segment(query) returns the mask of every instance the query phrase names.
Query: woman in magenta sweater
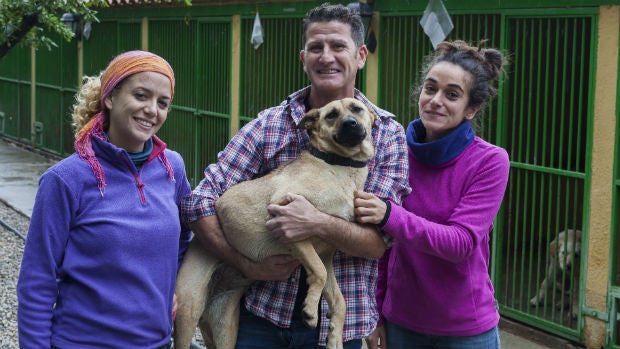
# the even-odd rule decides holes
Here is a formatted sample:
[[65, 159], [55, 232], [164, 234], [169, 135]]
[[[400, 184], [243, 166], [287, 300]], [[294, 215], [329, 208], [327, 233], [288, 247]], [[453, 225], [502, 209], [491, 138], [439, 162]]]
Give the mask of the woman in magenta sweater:
[[409, 176], [412, 192], [400, 206], [363, 192], [356, 193], [356, 214], [359, 222], [377, 224], [393, 238], [393, 244], [380, 261], [377, 300], [382, 319], [374, 333], [367, 338], [368, 348], [455, 348], [500, 348], [498, 329], [499, 315], [494, 297], [494, 290], [488, 273], [490, 252], [489, 241], [494, 219], [500, 207], [507, 183], [510, 163], [506, 151], [477, 137], [470, 123], [496, 93], [494, 83], [499, 77], [504, 61], [499, 50], [473, 47], [462, 41], [442, 42], [423, 71], [423, 80], [418, 91], [419, 118], [410, 123], [407, 130]]

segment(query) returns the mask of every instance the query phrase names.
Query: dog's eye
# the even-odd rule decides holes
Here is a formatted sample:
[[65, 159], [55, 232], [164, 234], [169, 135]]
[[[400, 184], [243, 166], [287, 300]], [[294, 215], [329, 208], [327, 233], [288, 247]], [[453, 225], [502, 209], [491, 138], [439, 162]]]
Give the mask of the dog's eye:
[[350, 109], [353, 113], [357, 114], [361, 112], [364, 109], [359, 106], [351, 104]]
[[332, 111], [327, 114], [326, 114], [325, 118], [328, 119], [334, 119], [338, 117], [338, 112], [336, 110], [332, 110]]

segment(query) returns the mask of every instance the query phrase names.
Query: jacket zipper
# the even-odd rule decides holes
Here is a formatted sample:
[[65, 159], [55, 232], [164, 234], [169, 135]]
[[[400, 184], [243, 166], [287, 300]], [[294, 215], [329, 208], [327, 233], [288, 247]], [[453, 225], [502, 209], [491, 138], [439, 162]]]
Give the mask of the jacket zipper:
[[128, 168], [134, 179], [139, 192], [141, 202], [146, 205], [146, 199], [144, 194], [143, 187], [146, 185], [140, 181], [140, 175], [142, 168], [146, 163], [146, 161], [141, 167], [136, 174], [133, 170], [132, 164], [128, 162], [125, 158], [121, 156], [121, 158]]

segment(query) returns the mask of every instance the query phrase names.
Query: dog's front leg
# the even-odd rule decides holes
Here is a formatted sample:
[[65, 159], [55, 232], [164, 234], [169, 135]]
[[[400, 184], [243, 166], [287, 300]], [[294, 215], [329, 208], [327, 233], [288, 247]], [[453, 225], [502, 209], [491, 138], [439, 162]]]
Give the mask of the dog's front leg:
[[197, 327], [199, 319], [205, 307], [205, 301], [207, 294], [208, 285], [218, 263], [216, 258], [208, 254], [195, 238], [189, 246], [178, 274], [175, 292], [177, 296], [177, 310], [174, 327], [174, 344], [176, 349], [189, 349]]
[[299, 260], [306, 270], [307, 274], [308, 292], [303, 307], [303, 314], [306, 324], [312, 328], [316, 328], [318, 324], [318, 306], [322, 292], [325, 286], [327, 276], [327, 272], [324, 265], [316, 252], [312, 243], [308, 240], [291, 243], [292, 255]]
[[544, 300], [547, 290], [550, 285], [548, 280], [553, 280], [554, 276], [554, 266], [556, 262], [555, 258], [551, 258], [548, 262], [547, 272], [542, 282], [536, 295], [530, 301], [530, 306], [536, 306], [542, 303]]
[[344, 325], [346, 309], [345, 301], [336, 279], [333, 267], [333, 258], [335, 251], [333, 249], [322, 254], [321, 257], [327, 271], [327, 278], [325, 287], [323, 293], [324, 294], [329, 306], [329, 310], [326, 316], [330, 319], [329, 330], [326, 349], [342, 349], [343, 347], [342, 336]]
[[[575, 289], [571, 290], [572, 295], [571, 298], [570, 310], [572, 319], [576, 319], [579, 315], [579, 309], [580, 311], [579, 303], [578, 294], [579, 296], [579, 291], [578, 287], [575, 287]], [[577, 286], [576, 283], [575, 286]]]

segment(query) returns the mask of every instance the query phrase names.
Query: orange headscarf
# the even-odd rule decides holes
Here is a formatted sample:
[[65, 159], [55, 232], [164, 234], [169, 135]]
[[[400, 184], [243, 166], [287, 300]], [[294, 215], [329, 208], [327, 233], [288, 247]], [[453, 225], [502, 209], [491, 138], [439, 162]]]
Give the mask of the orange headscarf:
[[[106, 186], [104, 171], [96, 157], [92, 148], [91, 137], [96, 137], [100, 139], [104, 139], [103, 130], [103, 125], [108, 121], [109, 117], [104, 101], [107, 96], [125, 79], [131, 75], [142, 72], [155, 72], [163, 74], [169, 78], [171, 84], [172, 98], [174, 95], [174, 88], [175, 82], [174, 73], [168, 62], [159, 56], [149, 52], [136, 50], [123, 53], [115, 57], [101, 75], [101, 90], [100, 103], [102, 110], [89, 120], [77, 133], [74, 145], [77, 154], [83, 159], [88, 162], [97, 179], [99, 189], [102, 195]], [[174, 181], [174, 175], [171, 167], [163, 151], [159, 157], [166, 168], [170, 180]]]

